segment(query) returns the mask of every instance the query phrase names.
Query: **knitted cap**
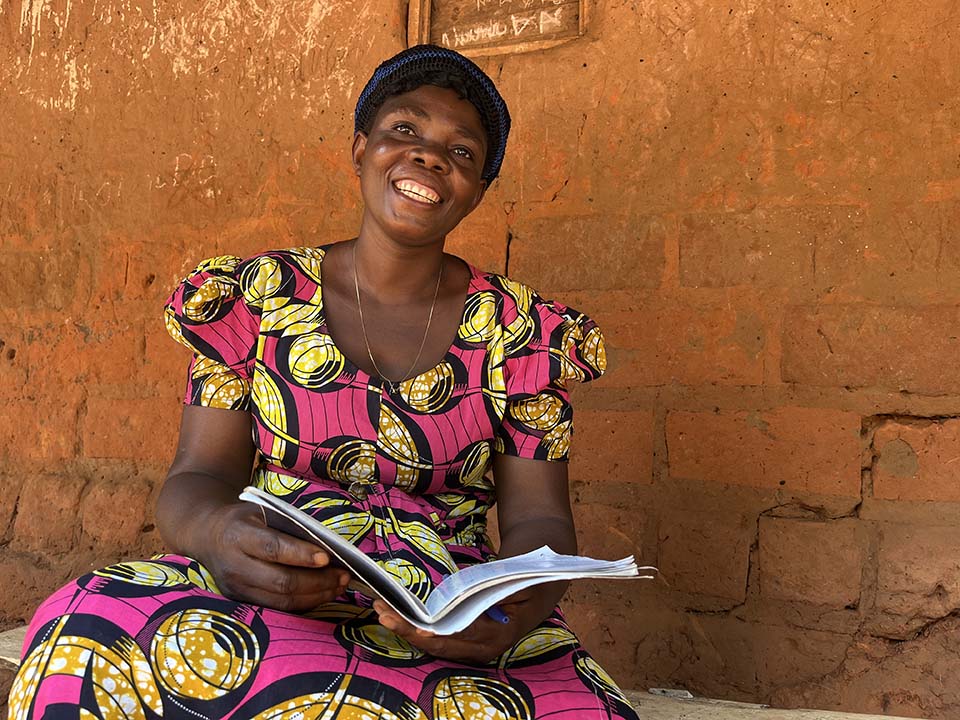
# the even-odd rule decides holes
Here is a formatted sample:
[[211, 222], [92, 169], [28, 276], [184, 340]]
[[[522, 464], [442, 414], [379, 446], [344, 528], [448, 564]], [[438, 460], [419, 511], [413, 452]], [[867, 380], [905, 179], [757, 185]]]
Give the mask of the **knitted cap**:
[[499, 173], [504, 157], [511, 121], [506, 104], [490, 78], [473, 62], [455, 51], [439, 46], [424, 44], [411, 47], [386, 60], [377, 68], [359, 96], [355, 111], [355, 132], [367, 131], [377, 112], [396, 83], [422, 74], [449, 71], [456, 72], [464, 78], [469, 94], [467, 98], [477, 109], [488, 138], [488, 150], [481, 178], [490, 183]]

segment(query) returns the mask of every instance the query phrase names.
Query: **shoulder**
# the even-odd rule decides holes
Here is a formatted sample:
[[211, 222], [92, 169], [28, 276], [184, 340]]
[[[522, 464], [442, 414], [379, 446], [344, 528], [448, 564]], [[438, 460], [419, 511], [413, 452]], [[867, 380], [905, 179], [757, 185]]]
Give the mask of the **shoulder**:
[[223, 255], [211, 257], [203, 260], [188, 274], [184, 281], [203, 280], [211, 276], [240, 279], [244, 275], [252, 282], [258, 274], [261, 282], [267, 281], [272, 271], [280, 271], [284, 269], [319, 276], [321, 263], [326, 251], [326, 247], [304, 247], [268, 250], [246, 257], [231, 255]]
[[319, 284], [321, 263], [326, 253], [326, 247], [302, 247], [268, 250], [238, 261], [236, 270], [242, 282], [263, 284], [278, 280], [278, 274], [305, 275]]
[[244, 258], [233, 255], [223, 255], [202, 260], [181, 284], [181, 289], [192, 295], [198, 292], [203, 298], [214, 297], [224, 300], [233, 297], [242, 298], [245, 304], [255, 310], [260, 309], [268, 298], [285, 295], [292, 296], [306, 285], [319, 287], [321, 280], [321, 264], [327, 248], [302, 246], [284, 249], [269, 250]]
[[498, 300], [500, 319], [503, 325], [515, 328], [519, 334], [527, 336], [529, 341], [539, 340], [546, 343], [558, 330], [562, 333], [577, 327], [582, 332], [587, 332], [597, 324], [581, 311], [570, 308], [560, 301], [544, 297], [541, 293], [529, 285], [494, 272], [473, 269], [479, 288], [492, 293]]

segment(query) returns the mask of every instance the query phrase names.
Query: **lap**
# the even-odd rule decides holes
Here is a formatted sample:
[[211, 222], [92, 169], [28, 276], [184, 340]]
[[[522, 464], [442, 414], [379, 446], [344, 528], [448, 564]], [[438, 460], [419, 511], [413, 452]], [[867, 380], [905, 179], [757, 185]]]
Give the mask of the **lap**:
[[152, 560], [117, 564], [85, 576], [59, 590], [39, 608], [30, 627], [24, 661], [10, 697], [11, 717], [40, 717], [57, 706], [82, 707], [105, 717], [206, 717], [267, 718], [295, 716], [295, 708], [310, 709], [304, 717], [319, 717], [326, 710], [354, 708], [360, 715], [383, 718], [464, 718], [457, 708], [477, 706], [502, 718], [599, 718], [636, 717], [618, 688], [556, 614], [490, 666], [476, 667], [430, 658], [378, 624], [374, 611], [352, 598], [327, 604], [306, 615], [293, 615], [230, 600], [220, 595], [212, 578], [198, 562], [178, 556], [164, 556]]

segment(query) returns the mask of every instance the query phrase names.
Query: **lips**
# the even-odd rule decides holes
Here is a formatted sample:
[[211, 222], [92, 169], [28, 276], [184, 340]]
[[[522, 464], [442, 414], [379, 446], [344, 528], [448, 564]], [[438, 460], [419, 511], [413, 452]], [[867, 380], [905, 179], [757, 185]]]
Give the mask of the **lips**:
[[441, 198], [435, 191], [428, 187], [414, 181], [408, 179], [404, 179], [393, 182], [393, 184], [397, 191], [414, 201], [429, 205], [435, 205], [441, 203]]

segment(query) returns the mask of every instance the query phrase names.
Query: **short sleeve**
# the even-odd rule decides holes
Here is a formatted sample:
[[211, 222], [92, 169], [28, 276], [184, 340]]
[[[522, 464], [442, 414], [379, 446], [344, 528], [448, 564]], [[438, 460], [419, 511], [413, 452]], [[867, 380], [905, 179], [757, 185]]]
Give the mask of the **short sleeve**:
[[250, 404], [250, 384], [256, 352], [259, 327], [259, 308], [247, 302], [241, 287], [242, 260], [232, 256], [223, 256], [204, 261], [179, 286], [168, 299], [165, 309], [165, 322], [168, 333], [177, 341], [194, 352], [194, 357], [189, 370], [185, 400], [186, 404], [247, 411]]
[[556, 302], [544, 301], [522, 286], [514, 286], [521, 291], [510, 293], [519, 300], [514, 317], [505, 317], [504, 374], [506, 393], [506, 409], [494, 446], [499, 453], [531, 459], [565, 461], [568, 457], [572, 428], [573, 410], [569, 400], [568, 384], [573, 381], [584, 382], [598, 378], [605, 370], [606, 362], [603, 336], [597, 324], [585, 315]]

